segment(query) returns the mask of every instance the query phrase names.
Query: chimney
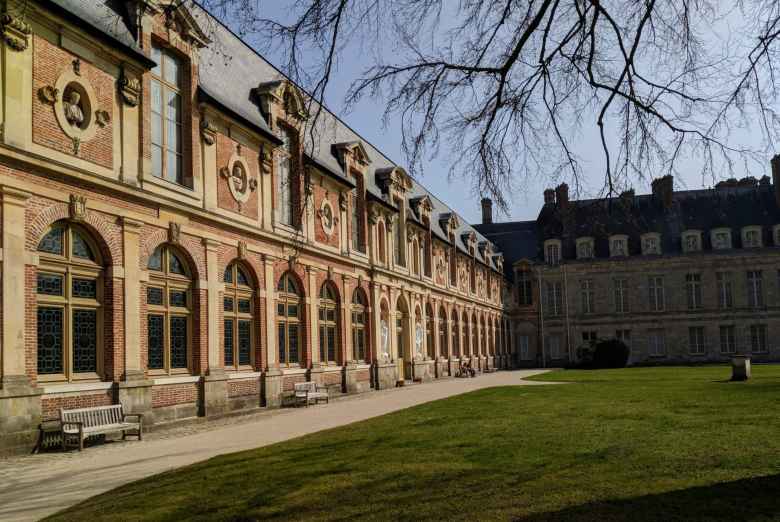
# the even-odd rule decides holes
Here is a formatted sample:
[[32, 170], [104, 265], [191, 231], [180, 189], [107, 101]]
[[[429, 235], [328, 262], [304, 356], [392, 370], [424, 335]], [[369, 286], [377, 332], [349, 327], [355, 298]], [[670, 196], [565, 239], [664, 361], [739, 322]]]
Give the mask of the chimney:
[[554, 204], [555, 202], [555, 191], [552, 189], [546, 189], [544, 192], [544, 201], [545, 205], [550, 204]]
[[482, 224], [493, 224], [492, 200], [489, 198], [481, 198], [482, 218]]
[[556, 199], [557, 203], [560, 208], [567, 208], [569, 201], [569, 188], [566, 183], [562, 183], [555, 189]]
[[780, 155], [775, 155], [771, 161], [772, 179], [772, 183], [774, 186], [774, 190], [776, 203], [780, 208]]
[[672, 175], [668, 175], [655, 179], [652, 182], [652, 191], [654, 198], [662, 204], [666, 209], [670, 209], [672, 205], [674, 189], [674, 179]]

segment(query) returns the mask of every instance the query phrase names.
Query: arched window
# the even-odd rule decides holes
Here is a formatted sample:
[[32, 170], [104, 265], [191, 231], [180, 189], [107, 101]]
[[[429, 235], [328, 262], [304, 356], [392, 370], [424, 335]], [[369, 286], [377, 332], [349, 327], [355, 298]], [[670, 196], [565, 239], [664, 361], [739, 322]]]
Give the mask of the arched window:
[[471, 355], [479, 355], [478, 332], [478, 322], [475, 314], [473, 314], [471, 322], [471, 332], [472, 336], [471, 345]]
[[426, 315], [426, 353], [429, 358], [435, 358], [434, 341], [434, 317], [431, 305], [427, 304], [425, 309]]
[[360, 288], [356, 288], [353, 293], [352, 302], [352, 332], [353, 360], [362, 362], [367, 360], [366, 339], [367, 309], [367, 300], [364, 293]]
[[408, 314], [405, 302], [402, 298], [399, 298], [397, 303], [396, 314], [396, 329], [397, 351], [397, 359], [403, 359], [406, 352], [404, 338], [404, 324], [407, 319], [408, 321]]
[[290, 273], [286, 273], [280, 278], [277, 288], [277, 319], [279, 359], [280, 365], [287, 366], [300, 363], [300, 355], [299, 351], [301, 334], [300, 315], [300, 292], [294, 279]]
[[440, 356], [445, 358], [449, 357], [448, 341], [447, 326], [447, 317], [446, 312], [444, 306], [440, 307], [439, 320], [439, 336], [440, 352]]
[[452, 316], [451, 332], [452, 338], [452, 356], [457, 358], [461, 356], [460, 343], [460, 335], [461, 333], [459, 324], [458, 313], [453, 307]]
[[226, 368], [235, 368], [252, 365], [254, 341], [254, 319], [253, 286], [251, 280], [246, 271], [240, 264], [234, 262], [227, 267], [224, 273], [224, 283], [225, 287], [223, 299], [224, 321], [224, 363]]
[[54, 224], [39, 243], [38, 248], [40, 263], [37, 274], [37, 370], [41, 380], [68, 380], [90, 378], [98, 379], [102, 372], [102, 344], [104, 336], [102, 332], [103, 267], [97, 246], [86, 231], [77, 225], [62, 221]]
[[414, 343], [415, 353], [412, 355], [422, 357], [423, 353], [423, 344], [425, 341], [425, 335], [423, 327], [422, 315], [419, 307], [416, 307], [415, 312], [414, 335]]
[[464, 311], [463, 318], [463, 347], [462, 354], [465, 358], [471, 355], [471, 351], [470, 342], [471, 341], [470, 334], [470, 329], [468, 313]]
[[188, 266], [179, 252], [172, 246], [165, 244], [158, 247], [150, 257], [148, 262], [149, 280], [147, 287], [147, 331], [148, 369], [160, 373], [173, 373], [186, 371], [190, 366], [191, 340], [191, 314], [192, 306], [191, 289], [192, 279]]
[[431, 277], [432, 274], [431, 267], [432, 254], [431, 249], [431, 241], [424, 239], [421, 242], [421, 248], [420, 248], [422, 259], [423, 268], [423, 272], [426, 277]]
[[380, 329], [379, 334], [381, 355], [385, 358], [390, 358], [391, 342], [391, 331], [390, 312], [386, 301], [382, 300], [380, 307]]
[[295, 148], [295, 139], [291, 131], [281, 126], [282, 147], [279, 148], [277, 167], [276, 186], [277, 204], [276, 215], [279, 222], [286, 225], [294, 225], [294, 176], [293, 159]]
[[338, 299], [335, 291], [331, 283], [325, 282], [322, 286], [320, 291], [319, 310], [319, 329], [320, 361], [324, 364], [333, 364], [337, 362], [338, 356], [337, 350], [338, 342]]
[[488, 355], [489, 335], [489, 326], [486, 326], [484, 317], [482, 317], [480, 323], [481, 344], [480, 351], [480, 355]]

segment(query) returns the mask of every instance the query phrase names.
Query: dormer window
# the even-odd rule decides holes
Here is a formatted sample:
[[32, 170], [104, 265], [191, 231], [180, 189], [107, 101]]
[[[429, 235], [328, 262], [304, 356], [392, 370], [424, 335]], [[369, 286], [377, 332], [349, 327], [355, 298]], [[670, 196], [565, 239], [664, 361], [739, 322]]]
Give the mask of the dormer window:
[[628, 255], [628, 237], [624, 235], [616, 235], [610, 237], [610, 257], [623, 257]]
[[762, 246], [762, 230], [760, 226], [750, 226], [742, 228], [742, 242], [743, 248], [758, 248]]
[[585, 237], [583, 238], [578, 238], [576, 244], [576, 249], [577, 259], [592, 259], [594, 256], [594, 241], [592, 237]]
[[285, 225], [292, 226], [294, 222], [294, 205], [293, 201], [294, 187], [293, 156], [296, 149], [294, 136], [291, 130], [281, 126], [280, 133], [282, 144], [278, 153], [276, 184], [276, 194], [277, 198], [276, 213], [277, 222]]
[[642, 255], [659, 255], [662, 253], [661, 248], [661, 239], [660, 234], [654, 233], [649, 233], [643, 235], [641, 239], [642, 243]]
[[701, 233], [700, 231], [691, 230], [683, 233], [682, 238], [682, 248], [685, 253], [696, 252], [701, 251], [702, 248]]
[[544, 245], [544, 249], [545, 261], [548, 265], [554, 266], [560, 264], [561, 254], [560, 256], [561, 248], [561, 242], [562, 241], [555, 239], [545, 241]]
[[714, 229], [711, 233], [711, 240], [713, 249], [718, 250], [730, 249], [732, 247], [731, 240], [731, 233], [730, 229], [724, 228], [720, 228], [718, 229]]
[[184, 69], [180, 59], [169, 50], [156, 46], [152, 46], [152, 59], [158, 64], [151, 70], [152, 76], [150, 87], [151, 121], [151, 155], [153, 176], [178, 184], [190, 186], [192, 180], [185, 180], [183, 162], [183, 124], [181, 86]]

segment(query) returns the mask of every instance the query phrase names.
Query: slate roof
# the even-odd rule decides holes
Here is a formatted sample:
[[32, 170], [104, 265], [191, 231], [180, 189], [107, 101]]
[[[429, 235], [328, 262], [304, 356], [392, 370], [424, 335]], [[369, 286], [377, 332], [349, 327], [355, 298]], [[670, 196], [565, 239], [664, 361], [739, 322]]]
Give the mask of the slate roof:
[[539, 246], [537, 225], [535, 221], [519, 221], [474, 225], [476, 229], [496, 245], [504, 256], [504, 267], [505, 275], [509, 280], [513, 280], [514, 274], [512, 266], [514, 262], [524, 259], [535, 261], [539, 256]]
[[[208, 34], [211, 44], [201, 50], [199, 68], [199, 89], [204, 94], [203, 98], [212, 101], [236, 115], [266, 135], [272, 134], [250, 92], [261, 83], [287, 78], [269, 62], [203, 8], [193, 3], [187, 6], [193, 17]], [[374, 174], [378, 169], [395, 167], [395, 163], [324, 107], [317, 121], [315, 132], [318, 137], [317, 142], [309, 152], [310, 161], [330, 174], [340, 174], [343, 179], [348, 179], [332, 150], [332, 144], [358, 141], [362, 143], [371, 161], [365, 187], [371, 198], [380, 200], [393, 208], [377, 184]], [[50, 0], [61, 10], [68, 11], [105, 35], [135, 52], [140, 51], [133, 34], [122, 2], [118, 0]], [[408, 199], [428, 195], [432, 201], [431, 223], [432, 233], [441, 240], [449, 241], [439, 222], [439, 214], [455, 212], [413, 179], [412, 187], [407, 193]], [[466, 254], [468, 249], [461, 238], [464, 233], [473, 230], [477, 233], [477, 243], [487, 239], [458, 215], [460, 226], [455, 232], [456, 247]], [[476, 252], [477, 259], [496, 269], [495, 263]]]
[[576, 259], [576, 238], [590, 236], [595, 239], [595, 257], [609, 257], [608, 236], [618, 234], [629, 235], [629, 255], [641, 255], [641, 235], [650, 232], [661, 233], [663, 254], [682, 253], [682, 233], [687, 230], [698, 230], [702, 232], [703, 250], [711, 250], [710, 231], [716, 228], [728, 228], [732, 230], [732, 243], [735, 248], [741, 247], [741, 227], [759, 225], [763, 227], [763, 245], [773, 245], [772, 227], [780, 223], [780, 210], [775, 199], [775, 188], [765, 177], [762, 182], [746, 183], [741, 186], [728, 186], [722, 183], [717, 188], [674, 192], [668, 209], [659, 198], [651, 194], [622, 198], [621, 197], [572, 201], [566, 209], [551, 203], [543, 207], [537, 220], [539, 229], [537, 252], [541, 253], [541, 244], [547, 239], [563, 239], [563, 258]]

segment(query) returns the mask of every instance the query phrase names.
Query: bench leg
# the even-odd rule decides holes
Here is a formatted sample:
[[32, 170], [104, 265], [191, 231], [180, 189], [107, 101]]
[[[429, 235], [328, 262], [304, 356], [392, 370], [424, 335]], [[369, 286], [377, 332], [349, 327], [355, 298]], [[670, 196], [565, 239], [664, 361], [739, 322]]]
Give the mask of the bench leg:
[[84, 440], [83, 436], [79, 436], [79, 450], [80, 452], [83, 451], [84, 445]]

